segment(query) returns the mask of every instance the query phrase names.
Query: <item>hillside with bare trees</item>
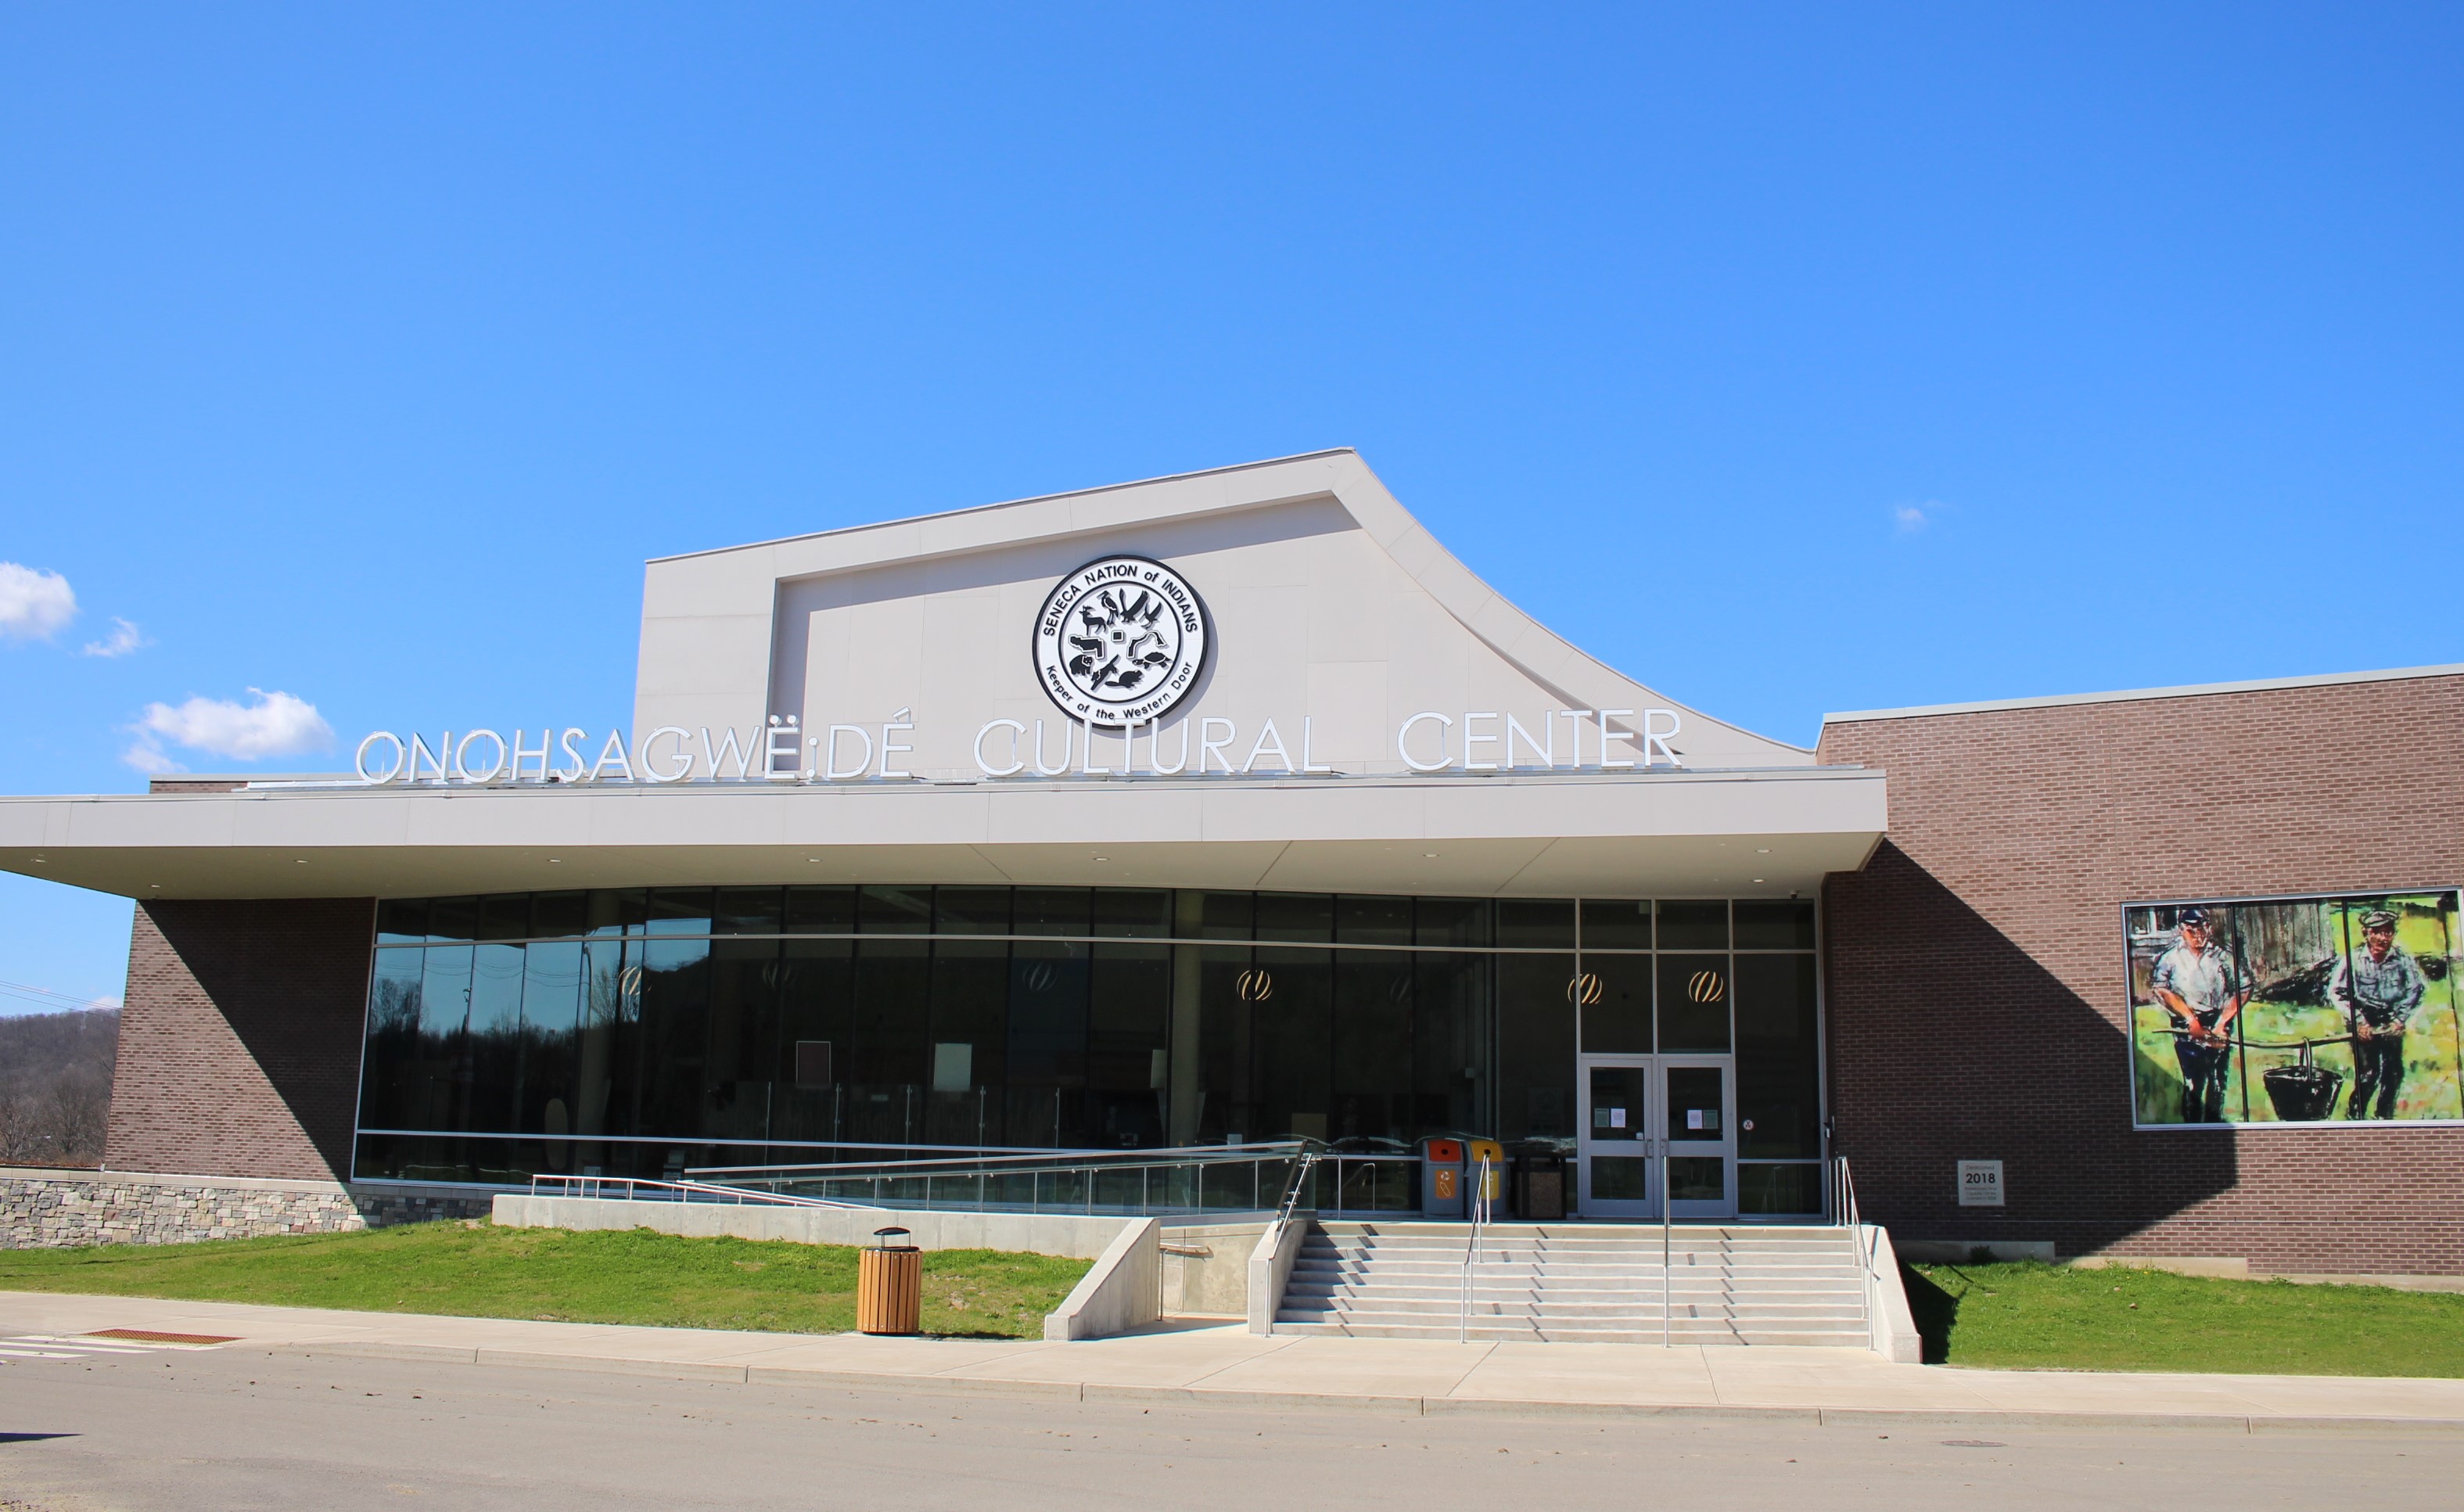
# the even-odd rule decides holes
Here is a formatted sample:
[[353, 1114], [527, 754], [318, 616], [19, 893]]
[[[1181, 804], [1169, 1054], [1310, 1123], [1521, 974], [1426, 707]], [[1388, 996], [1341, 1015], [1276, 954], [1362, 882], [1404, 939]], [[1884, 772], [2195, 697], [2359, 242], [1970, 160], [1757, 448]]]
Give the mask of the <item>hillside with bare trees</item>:
[[0, 1165], [99, 1167], [101, 1162], [115, 1061], [119, 1015], [117, 1010], [89, 1011], [0, 1018]]

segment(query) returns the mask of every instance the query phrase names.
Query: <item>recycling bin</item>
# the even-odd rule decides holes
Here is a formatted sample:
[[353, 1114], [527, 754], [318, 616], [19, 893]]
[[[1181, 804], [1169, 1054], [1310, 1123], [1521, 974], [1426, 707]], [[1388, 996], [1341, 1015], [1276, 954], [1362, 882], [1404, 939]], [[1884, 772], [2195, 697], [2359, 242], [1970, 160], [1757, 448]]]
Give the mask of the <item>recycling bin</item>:
[[1450, 1138], [1428, 1138], [1421, 1141], [1421, 1212], [1430, 1216], [1463, 1216], [1465, 1213], [1465, 1194], [1463, 1183], [1464, 1149], [1462, 1141]]
[[[1507, 1165], [1503, 1145], [1495, 1140], [1476, 1138], [1464, 1141], [1464, 1180], [1466, 1196], [1480, 1195], [1495, 1205], [1505, 1195], [1507, 1172]], [[1482, 1162], [1487, 1161], [1485, 1190], [1475, 1192], [1471, 1189], [1481, 1181]]]
[[920, 1331], [921, 1247], [903, 1242], [912, 1233], [904, 1227], [888, 1227], [874, 1231], [875, 1243], [860, 1251], [857, 1305], [858, 1330], [867, 1335], [913, 1335]]

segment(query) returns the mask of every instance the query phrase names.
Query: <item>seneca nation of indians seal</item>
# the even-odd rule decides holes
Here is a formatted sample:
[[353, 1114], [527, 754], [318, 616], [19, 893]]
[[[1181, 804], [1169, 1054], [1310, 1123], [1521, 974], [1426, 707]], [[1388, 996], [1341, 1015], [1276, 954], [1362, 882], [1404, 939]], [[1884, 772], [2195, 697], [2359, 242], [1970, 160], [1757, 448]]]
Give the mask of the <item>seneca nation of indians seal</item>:
[[1048, 696], [1071, 719], [1111, 729], [1155, 722], [1192, 692], [1203, 668], [1208, 647], [1208, 620], [1201, 599], [1183, 577], [1158, 561], [1127, 555], [1092, 560], [1065, 577], [1049, 593], [1034, 625], [1033, 659], [1039, 682]]

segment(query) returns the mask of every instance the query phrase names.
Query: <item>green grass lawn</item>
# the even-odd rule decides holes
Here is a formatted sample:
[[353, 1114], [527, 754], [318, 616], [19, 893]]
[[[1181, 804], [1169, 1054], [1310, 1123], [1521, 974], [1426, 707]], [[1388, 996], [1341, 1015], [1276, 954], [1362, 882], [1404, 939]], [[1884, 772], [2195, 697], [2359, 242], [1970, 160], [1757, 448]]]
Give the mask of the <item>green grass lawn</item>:
[[[448, 1220], [351, 1234], [284, 1237], [186, 1244], [0, 1252], [0, 1290], [124, 1295], [348, 1309], [559, 1321], [823, 1333], [854, 1328], [857, 1249], [789, 1242], [674, 1237], [645, 1230], [598, 1232], [507, 1228]], [[1036, 1338], [1044, 1319], [1089, 1268], [1089, 1260], [982, 1250], [928, 1251], [923, 1258], [923, 1327], [928, 1334]]]
[[2156, 1271], [2120, 1268], [2083, 1269], [2033, 1262], [1902, 1267], [1927, 1361], [1962, 1366], [2113, 1370], [2464, 1377], [2464, 1295], [2410, 1292], [2389, 1288], [2194, 1278]]

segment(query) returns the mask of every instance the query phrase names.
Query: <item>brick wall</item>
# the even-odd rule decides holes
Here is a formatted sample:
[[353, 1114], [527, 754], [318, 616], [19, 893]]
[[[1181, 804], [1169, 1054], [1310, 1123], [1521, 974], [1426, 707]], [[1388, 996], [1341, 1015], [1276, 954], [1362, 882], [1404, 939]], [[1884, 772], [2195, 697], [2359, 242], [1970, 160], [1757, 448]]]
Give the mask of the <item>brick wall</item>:
[[368, 899], [142, 902], [136, 909], [105, 1157], [110, 1171], [330, 1180], [348, 1175], [374, 908]]
[[[1821, 760], [1885, 768], [1890, 778], [1890, 837], [1864, 872], [1833, 876], [1825, 887], [1830, 1065], [1838, 1150], [1849, 1156], [1865, 1210], [1911, 1238], [2053, 1239], [2060, 1252], [2245, 1257], [2255, 1269], [2283, 1272], [2464, 1274], [2464, 1128], [2136, 1131], [2132, 1127], [2121, 907], [2125, 901], [2453, 886], [2464, 881], [2464, 675], [1830, 724], [1820, 741]], [[1955, 1160], [2003, 1159], [2009, 1207], [1961, 1210], [1954, 1203]]]

